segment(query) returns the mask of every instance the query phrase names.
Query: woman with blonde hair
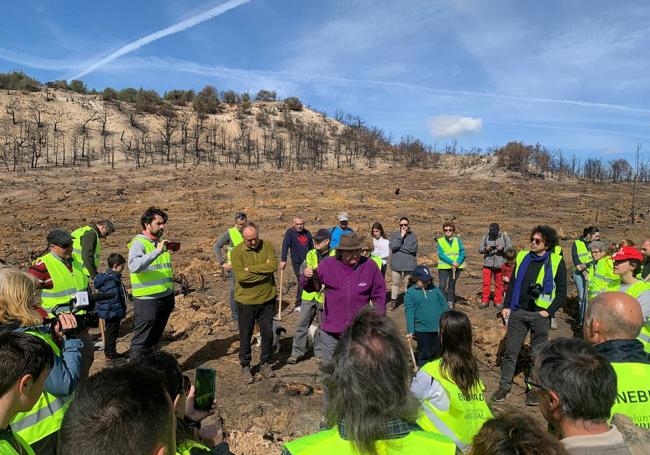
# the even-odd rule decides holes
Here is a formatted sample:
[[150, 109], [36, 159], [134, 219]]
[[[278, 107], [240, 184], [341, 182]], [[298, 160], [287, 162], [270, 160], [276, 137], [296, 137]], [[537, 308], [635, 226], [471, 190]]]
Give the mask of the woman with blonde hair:
[[32, 278], [28, 275], [16, 269], [8, 267], [2, 267], [0, 270], [0, 325], [19, 324], [22, 326], [33, 326], [42, 324], [43, 318], [36, 309], [34, 305], [35, 286]]
[[73, 336], [77, 324], [74, 316], [70, 314], [61, 314], [49, 325], [44, 325], [44, 320], [34, 303], [35, 289], [33, 278], [27, 274], [11, 267], [1, 267], [0, 272], [0, 332], [23, 332], [41, 339], [51, 346], [55, 356], [55, 362], [45, 382], [45, 390], [31, 411], [19, 413], [10, 423], [12, 430], [17, 433], [30, 444], [35, 453], [55, 455], [56, 451], [57, 434], [72, 394], [79, 380], [81, 369], [81, 341]]

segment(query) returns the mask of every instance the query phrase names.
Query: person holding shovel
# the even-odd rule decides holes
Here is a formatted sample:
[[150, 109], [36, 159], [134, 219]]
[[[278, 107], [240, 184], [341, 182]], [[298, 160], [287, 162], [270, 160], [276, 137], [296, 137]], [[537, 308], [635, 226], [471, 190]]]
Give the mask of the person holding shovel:
[[448, 310], [446, 298], [439, 289], [435, 287], [432, 281], [433, 277], [428, 267], [421, 265], [415, 268], [413, 275], [415, 282], [407, 291], [405, 297], [405, 311], [407, 330], [407, 336], [408, 340], [415, 338], [418, 344], [417, 357], [417, 365], [421, 366], [435, 358], [440, 353], [440, 344], [438, 335], [440, 318], [444, 312]]
[[325, 258], [320, 262], [316, 268], [307, 267], [301, 277], [303, 288], [306, 292], [319, 292], [324, 286], [324, 307], [321, 324], [315, 350], [322, 364], [330, 364], [337, 343], [342, 334], [359, 312], [371, 302], [377, 312], [385, 316], [386, 308], [385, 282], [379, 267], [370, 259], [361, 255], [362, 243], [356, 233], [342, 235], [334, 256]]
[[455, 307], [456, 294], [455, 293], [456, 283], [461, 271], [464, 267], [465, 253], [464, 247], [460, 238], [455, 235], [455, 224], [451, 221], [446, 221], [443, 225], [444, 236], [437, 238], [439, 262], [438, 260], [439, 283], [439, 287], [442, 292], [447, 298], [448, 305], [451, 310]]

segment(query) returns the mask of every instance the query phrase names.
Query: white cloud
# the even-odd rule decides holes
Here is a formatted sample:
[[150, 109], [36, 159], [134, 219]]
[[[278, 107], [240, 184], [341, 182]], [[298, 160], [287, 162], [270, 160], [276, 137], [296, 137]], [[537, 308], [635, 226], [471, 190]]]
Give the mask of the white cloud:
[[458, 137], [467, 134], [480, 132], [483, 124], [483, 120], [479, 118], [456, 116], [438, 116], [433, 118], [430, 124], [431, 133], [435, 137]]

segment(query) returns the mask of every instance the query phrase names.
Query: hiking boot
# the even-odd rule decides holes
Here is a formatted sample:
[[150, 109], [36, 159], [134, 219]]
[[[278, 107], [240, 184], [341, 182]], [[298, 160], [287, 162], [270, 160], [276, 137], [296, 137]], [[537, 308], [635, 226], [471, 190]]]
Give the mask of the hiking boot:
[[485, 309], [489, 307], [489, 302], [483, 302], [479, 305], [479, 309]]
[[494, 308], [498, 310], [502, 310], [503, 308], [503, 304], [494, 304]]
[[531, 390], [530, 390], [526, 392], [525, 406], [537, 406], [538, 404], [538, 400], [537, 396], [535, 392]]
[[264, 378], [272, 378], [276, 376], [276, 375], [272, 368], [270, 364], [266, 363], [262, 363], [260, 367], [260, 372]]
[[455, 302], [448, 302], [448, 308], [451, 310], [455, 309]]
[[254, 382], [254, 377], [251, 371], [250, 366], [245, 366], [241, 368], [241, 377], [242, 381], [246, 384], [253, 384]]
[[397, 301], [392, 299], [388, 302], [388, 308], [392, 311], [394, 311], [397, 307]]
[[300, 358], [295, 356], [292, 356], [288, 358], [286, 362], [288, 364], [297, 364], [300, 360]]
[[556, 318], [551, 318], [550, 324], [550, 328], [554, 330], [558, 329], [558, 327], [557, 323]]
[[492, 395], [491, 400], [491, 401], [496, 402], [503, 402], [509, 393], [509, 390], [501, 387], [499, 387], [499, 389]]

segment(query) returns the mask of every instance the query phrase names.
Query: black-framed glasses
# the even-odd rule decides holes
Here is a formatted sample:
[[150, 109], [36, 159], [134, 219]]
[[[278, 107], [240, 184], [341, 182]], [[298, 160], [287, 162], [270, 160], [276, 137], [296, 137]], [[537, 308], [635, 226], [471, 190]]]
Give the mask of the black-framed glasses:
[[444, 231], [445, 232], [454, 232], [454, 230], [449, 228], [445, 228]]
[[538, 390], [536, 391], [542, 390], [546, 391], [550, 389], [544, 386], [531, 381], [527, 379], [526, 378], [524, 382], [529, 390]]
[[409, 226], [409, 224], [407, 223], [401, 223], [398, 225], [406, 227], [407, 226]]
[[542, 239], [536, 238], [531, 238], [531, 243], [540, 244], [544, 242]]

